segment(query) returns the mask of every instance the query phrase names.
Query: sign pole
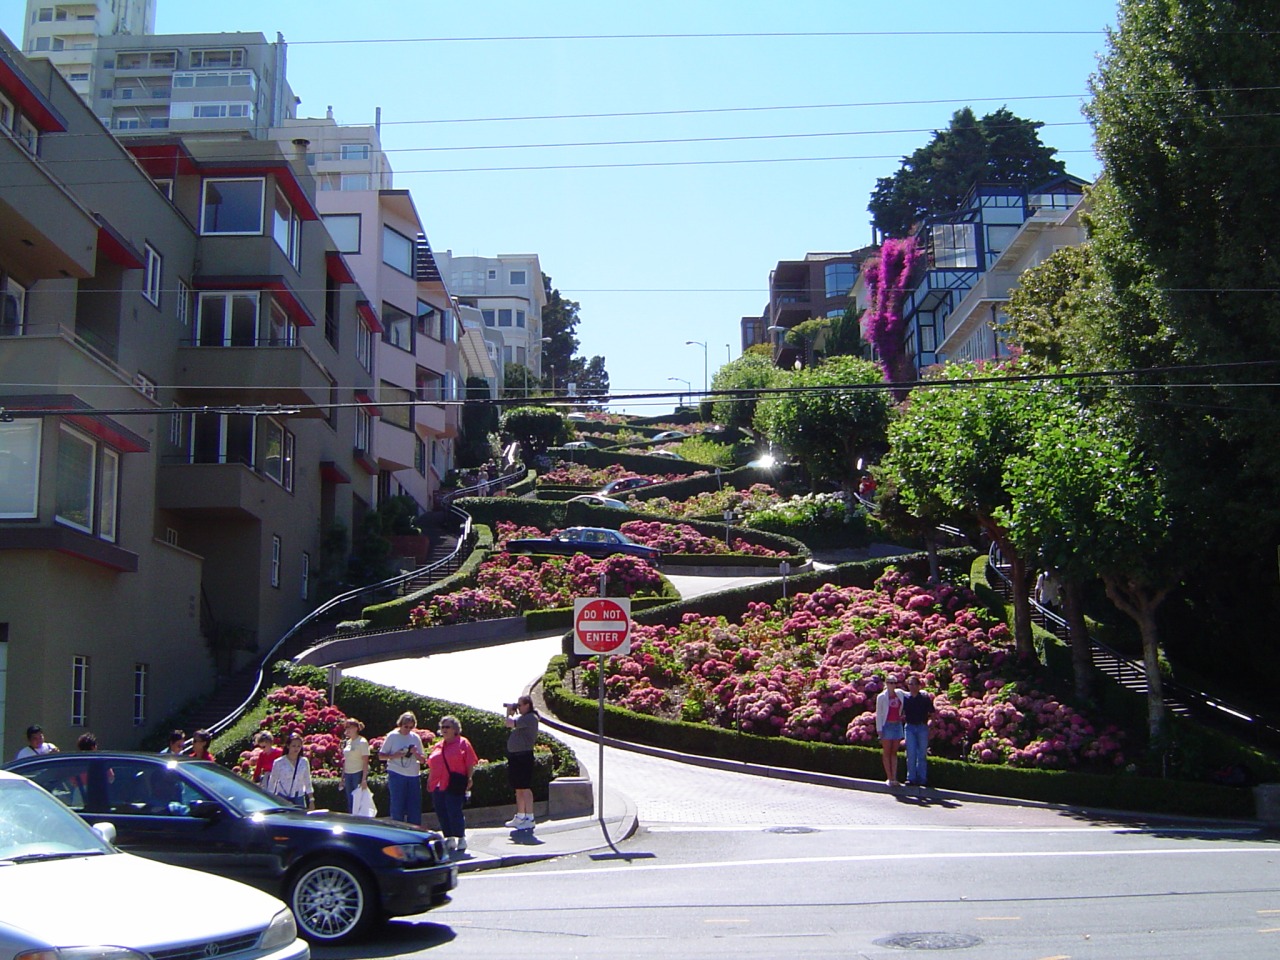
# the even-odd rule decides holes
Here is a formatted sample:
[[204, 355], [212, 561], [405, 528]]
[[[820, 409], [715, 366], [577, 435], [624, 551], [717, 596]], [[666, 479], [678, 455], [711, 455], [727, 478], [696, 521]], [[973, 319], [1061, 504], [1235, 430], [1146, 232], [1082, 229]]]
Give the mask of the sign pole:
[[[605, 655], [602, 651], [597, 657], [598, 673], [598, 758], [597, 808], [598, 819], [602, 830], [607, 840], [608, 834], [604, 816], [604, 728], [605, 686]], [[604, 598], [607, 594], [607, 572], [602, 568], [599, 578], [598, 596]]]

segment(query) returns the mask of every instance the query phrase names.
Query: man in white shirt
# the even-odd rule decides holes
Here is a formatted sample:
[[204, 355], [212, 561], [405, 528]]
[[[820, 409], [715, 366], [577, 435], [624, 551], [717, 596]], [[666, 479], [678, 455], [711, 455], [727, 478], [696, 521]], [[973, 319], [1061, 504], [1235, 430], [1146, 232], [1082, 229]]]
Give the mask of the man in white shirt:
[[45, 740], [42, 728], [38, 725], [32, 725], [27, 728], [27, 745], [19, 750], [15, 756], [15, 760], [38, 756], [54, 752], [59, 752], [56, 745]]

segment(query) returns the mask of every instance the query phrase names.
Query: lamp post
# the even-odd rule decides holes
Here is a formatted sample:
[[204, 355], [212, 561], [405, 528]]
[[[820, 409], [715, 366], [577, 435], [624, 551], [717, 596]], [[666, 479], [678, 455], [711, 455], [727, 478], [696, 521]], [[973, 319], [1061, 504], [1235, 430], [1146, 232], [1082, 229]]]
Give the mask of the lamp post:
[[[541, 383], [542, 368], [542, 357], [545, 347], [543, 346], [552, 342], [552, 338], [544, 336], [540, 338], [538, 350], [538, 370], [539, 380]], [[551, 366], [552, 371], [551, 392], [552, 396], [555, 396], [554, 365]]]
[[685, 342], [685, 345], [698, 345], [704, 350], [704, 396], [708, 391], [709, 382], [708, 379], [708, 348], [706, 342], [689, 340]]
[[[676, 377], [668, 377], [668, 381], [680, 382], [684, 384], [688, 392], [692, 392], [691, 382], [685, 379]], [[680, 401], [680, 406], [683, 407], [684, 403], [684, 394], [681, 394]]]
[[731, 344], [726, 344], [726, 363], [732, 363]]

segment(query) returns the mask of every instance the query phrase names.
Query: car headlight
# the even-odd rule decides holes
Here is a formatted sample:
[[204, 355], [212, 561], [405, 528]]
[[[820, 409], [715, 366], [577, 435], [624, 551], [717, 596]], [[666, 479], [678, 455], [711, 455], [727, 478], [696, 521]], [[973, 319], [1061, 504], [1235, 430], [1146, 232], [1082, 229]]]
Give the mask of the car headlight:
[[126, 948], [106, 945], [85, 945], [79, 946], [34, 950], [18, 953], [14, 960], [148, 960], [146, 954]]
[[263, 950], [268, 950], [290, 945], [297, 939], [297, 929], [295, 919], [290, 909], [284, 909], [275, 915], [267, 928], [260, 937], [258, 947]]
[[435, 857], [428, 845], [424, 843], [412, 843], [406, 844], [383, 846], [382, 853], [403, 864], [409, 864], [425, 862], [435, 862]]

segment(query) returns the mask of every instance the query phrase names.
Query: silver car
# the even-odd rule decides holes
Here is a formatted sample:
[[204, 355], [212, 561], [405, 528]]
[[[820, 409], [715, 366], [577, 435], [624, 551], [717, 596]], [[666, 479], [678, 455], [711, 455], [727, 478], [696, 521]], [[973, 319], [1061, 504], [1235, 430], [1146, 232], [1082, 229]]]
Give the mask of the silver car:
[[[308, 944], [298, 938], [294, 917], [284, 903], [266, 893], [234, 881], [121, 853], [111, 843], [115, 830], [108, 824], [91, 826], [36, 784], [15, 774], [0, 771], [0, 901], [8, 905], [0, 920], [0, 957], [56, 957], [60, 960], [148, 960], [155, 957], [233, 957], [237, 960], [309, 960]], [[184, 909], [170, 909], [177, 896]]]

